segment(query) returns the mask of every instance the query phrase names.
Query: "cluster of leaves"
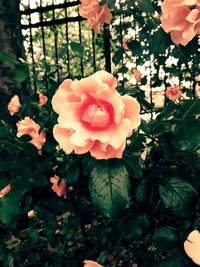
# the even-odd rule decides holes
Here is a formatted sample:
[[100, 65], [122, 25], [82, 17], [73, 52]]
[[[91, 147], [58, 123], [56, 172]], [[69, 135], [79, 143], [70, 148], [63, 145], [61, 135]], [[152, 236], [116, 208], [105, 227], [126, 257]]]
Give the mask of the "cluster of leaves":
[[[160, 110], [155, 110], [156, 119], [147, 122], [143, 120], [138, 131], [129, 140], [122, 160], [115, 159], [98, 161], [87, 155], [66, 155], [59, 149], [52, 135], [52, 129], [57, 119], [52, 109], [50, 101], [58, 85], [55, 79], [56, 69], [52, 62], [40, 61], [40, 65], [45, 71], [47, 76], [36, 75], [37, 84], [44, 90], [47, 77], [49, 102], [43, 107], [38, 107], [38, 96], [32, 91], [26, 89], [30, 88], [28, 63], [14, 60], [1, 51], [0, 60], [15, 67], [17, 76], [11, 78], [23, 83], [20, 91], [22, 106], [19, 113], [12, 117], [8, 113], [6, 106], [9, 100], [7, 96], [2, 95], [0, 119], [0, 191], [11, 182], [11, 191], [0, 200], [0, 230], [1, 234], [0, 253], [0, 265], [4, 267], [50, 266], [55, 267], [67, 266], [82, 267], [84, 259], [92, 259], [105, 266], [114, 267], [118, 266], [129, 267], [135, 264], [139, 267], [147, 266], [160, 267], [190, 267], [195, 266], [186, 256], [183, 250], [183, 243], [187, 236], [194, 228], [200, 229], [199, 215], [200, 209], [199, 195], [200, 189], [200, 117], [200, 99], [192, 99], [192, 91], [187, 88], [183, 89], [191, 99], [183, 100], [178, 103], [169, 102]], [[198, 71], [199, 54], [193, 55], [197, 51], [196, 40], [184, 48], [180, 46], [172, 46], [169, 36], [160, 29], [158, 19], [152, 15], [161, 10], [156, 1], [136, 1], [129, 0], [124, 3], [121, 11], [124, 21], [113, 26], [112, 33], [116, 33], [116, 45], [113, 44], [113, 59], [117, 74], [131, 75], [125, 63], [133, 59], [136, 65], [144, 63], [152, 55], [154, 56], [153, 65], [156, 71], [152, 76], [153, 88], [165, 83], [166, 88], [169, 84], [165, 78], [161, 81], [158, 75], [160, 68], [170, 75], [186, 79], [194, 78]], [[34, 146], [28, 143], [27, 136], [16, 138], [16, 122], [26, 116], [33, 118], [46, 131], [47, 139], [40, 155]], [[136, 97], [145, 111], [152, 111], [153, 105], [146, 100], [138, 85], [133, 88], [128, 82], [128, 76], [124, 77], [123, 82], [119, 84], [119, 91], [128, 93]], [[58, 197], [51, 189], [49, 178], [55, 174], [64, 179], [67, 185], [67, 200]], [[120, 44], [123, 35], [132, 24], [128, 20], [133, 14], [139, 29], [137, 39], [128, 41], [129, 51], [125, 51]], [[86, 64], [91, 57], [83, 44], [71, 38], [70, 48], [75, 59], [84, 59]], [[178, 68], [174, 65], [169, 67], [164, 64], [170, 55], [178, 59]], [[114, 9], [113, 1], [101, 1], [101, 4], [107, 4]], [[99, 36], [96, 41], [102, 47], [102, 40]], [[192, 69], [182, 67], [189, 66], [192, 61]], [[65, 59], [64, 52], [59, 57]], [[77, 68], [72, 64], [73, 72]], [[144, 76], [142, 84], [147, 82]], [[56, 66], [63, 71], [63, 66]], [[97, 69], [101, 64], [101, 59], [98, 63]], [[148, 50], [148, 55], [142, 52]], [[38, 35], [38, 41], [42, 35]], [[141, 15], [145, 12], [146, 16]]]

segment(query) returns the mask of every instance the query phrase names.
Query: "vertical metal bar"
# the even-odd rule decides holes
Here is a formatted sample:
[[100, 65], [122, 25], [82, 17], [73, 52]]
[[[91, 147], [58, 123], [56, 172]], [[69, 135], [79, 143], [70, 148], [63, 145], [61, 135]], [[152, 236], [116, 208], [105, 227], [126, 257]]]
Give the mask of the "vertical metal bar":
[[105, 67], [106, 71], [111, 72], [111, 51], [110, 36], [109, 25], [104, 25], [104, 33], [103, 37], [104, 41], [104, 49], [105, 63]]
[[[40, 15], [40, 19], [41, 23], [42, 27], [41, 25], [42, 37], [43, 53], [44, 59], [46, 62], [46, 53], [45, 40], [45, 36], [43, 22], [43, 14], [41, 11]], [[48, 93], [48, 79], [47, 74], [45, 69], [45, 83], [47, 91], [47, 95]], [[40, 7], [42, 7], [42, 0], [40, 0]]]
[[[34, 56], [33, 46], [33, 42], [32, 29], [30, 25], [31, 25], [31, 14], [29, 14], [29, 24], [30, 28], [29, 26], [30, 34], [30, 49], [31, 53], [32, 65], [33, 79], [34, 91], [36, 94], [37, 90], [36, 77], [35, 63]], [[29, 9], [30, 7], [30, 0], [29, 1]]]
[[[81, 28], [81, 24], [80, 20], [78, 21], [79, 27], [79, 39], [81, 46], [82, 44], [82, 39]], [[84, 77], [84, 71], [83, 64], [83, 60], [81, 56], [80, 60], [81, 72], [82, 77]]]
[[[120, 39], [121, 45], [122, 47], [123, 39], [122, 24], [122, 17], [120, 13]], [[125, 88], [124, 77], [124, 73], [122, 73], [122, 93], [124, 93]], [[122, 66], [124, 64], [124, 60], [122, 56]]]
[[[56, 25], [54, 25], [54, 40], [55, 56], [55, 60], [56, 66], [57, 78], [59, 85], [60, 83], [60, 77], [58, 63], [58, 52], [57, 37], [58, 33], [57, 32]], [[53, 9], [53, 20], [55, 20], [55, 9]], [[52, 0], [52, 5], [54, 5], [54, 0]]]
[[[67, 55], [67, 65], [68, 77], [69, 79], [71, 75], [70, 72], [70, 64], [69, 49], [69, 39], [68, 26], [68, 22], [66, 22], [66, 37], [67, 47], [66, 51]], [[66, 6], [65, 11], [65, 18], [66, 18], [68, 17], [67, 8]], [[65, 0], [65, 5], [67, 2], [67, 0]]]
[[96, 71], [96, 57], [95, 42], [95, 35], [93, 30], [92, 32], [92, 46], [93, 60], [93, 67], [95, 73]]
[[[153, 105], [153, 98], [152, 83], [152, 78], [151, 80], [152, 75], [153, 63], [153, 57], [154, 59], [153, 55], [150, 55], [150, 86], [149, 84], [150, 88], [150, 104]], [[153, 109], [152, 107], [150, 113], [151, 111], [151, 121], [153, 118]]]

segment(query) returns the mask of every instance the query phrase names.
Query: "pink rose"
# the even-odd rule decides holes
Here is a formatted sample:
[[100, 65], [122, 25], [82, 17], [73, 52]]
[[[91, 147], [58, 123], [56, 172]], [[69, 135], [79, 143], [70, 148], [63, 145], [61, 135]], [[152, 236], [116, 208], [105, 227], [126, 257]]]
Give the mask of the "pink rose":
[[170, 32], [172, 40], [175, 44], [181, 44], [185, 46], [188, 42], [192, 40], [196, 34], [200, 34], [200, 0], [164, 0], [164, 1], [161, 6], [162, 12], [163, 13], [161, 17], [160, 18], [163, 29], [168, 33]]
[[79, 6], [79, 12], [82, 17], [87, 19], [88, 21], [88, 23], [89, 29], [93, 29], [96, 33], [100, 33], [100, 30], [104, 23], [110, 24], [112, 17], [112, 15], [109, 8], [106, 5], [100, 6], [98, 0], [80, 0], [81, 4]]
[[127, 44], [127, 41], [130, 39], [127, 37], [123, 37], [122, 41], [122, 45], [125, 50], [128, 50], [129, 48]]
[[188, 235], [187, 239], [184, 243], [184, 249], [186, 253], [192, 260], [192, 261], [198, 265], [200, 265], [200, 232], [196, 230], [194, 230]]
[[9, 183], [5, 188], [0, 191], [0, 198], [4, 197], [11, 189], [11, 187]]
[[182, 96], [182, 92], [179, 85], [175, 85], [174, 87], [171, 87], [166, 90], [166, 97], [171, 100], [173, 101], [177, 100]]
[[13, 96], [8, 104], [8, 105], [7, 107], [9, 111], [11, 116], [12, 116], [19, 111], [19, 110], [21, 106], [19, 99], [20, 98], [16, 95], [14, 96]]
[[59, 178], [56, 174], [55, 176], [50, 178], [50, 182], [53, 183], [52, 188], [53, 191], [60, 197], [62, 197], [63, 196], [65, 200], [67, 197], [67, 195], [66, 184], [63, 178], [59, 184], [58, 181], [59, 183]]
[[58, 121], [53, 130], [54, 137], [60, 145], [67, 155], [73, 151], [77, 154], [83, 154], [88, 152], [97, 159], [121, 158], [126, 145], [126, 138], [131, 136], [133, 129], [137, 128], [140, 124], [140, 106], [137, 100], [127, 95], [122, 96], [116, 91], [117, 80], [113, 75], [105, 71], [99, 71], [92, 75], [79, 81], [65, 80], [60, 86], [53, 97], [52, 104], [54, 111], [59, 114]]
[[37, 104], [41, 107], [46, 104], [47, 100], [48, 100], [47, 96], [43, 95], [40, 91], [38, 94], [39, 98], [39, 104]]
[[94, 261], [89, 260], [85, 260], [84, 263], [84, 267], [103, 267], [103, 266]]
[[133, 72], [134, 77], [137, 82], [137, 83], [141, 82], [141, 77], [142, 75], [140, 71], [136, 69], [134, 69]]
[[16, 123], [18, 132], [17, 133], [17, 137], [20, 137], [24, 135], [28, 135], [33, 138], [28, 142], [34, 145], [38, 150], [42, 150], [41, 149], [46, 140], [46, 136], [44, 132], [39, 132], [40, 128], [40, 125], [34, 122], [35, 121], [29, 118], [30, 117], [25, 117], [24, 119]]

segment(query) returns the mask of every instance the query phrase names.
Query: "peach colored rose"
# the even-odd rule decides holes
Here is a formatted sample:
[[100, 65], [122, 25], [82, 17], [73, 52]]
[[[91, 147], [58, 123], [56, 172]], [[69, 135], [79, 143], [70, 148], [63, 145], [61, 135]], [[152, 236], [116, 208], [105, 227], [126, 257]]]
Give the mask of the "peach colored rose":
[[8, 104], [7, 108], [8, 108], [9, 111], [11, 116], [12, 116], [16, 113], [20, 111], [19, 110], [21, 106], [19, 99], [20, 98], [16, 95], [14, 96], [13, 96]]
[[9, 183], [7, 186], [0, 191], [0, 198], [4, 197], [11, 189], [11, 185]]
[[84, 263], [84, 267], [103, 267], [103, 266], [94, 261], [89, 260], [85, 260]]
[[127, 42], [129, 39], [129, 38], [125, 36], [126, 37], [123, 37], [122, 41], [122, 45], [125, 50], [128, 50], [129, 48], [127, 44]]
[[184, 249], [186, 253], [192, 260], [192, 261], [198, 265], [200, 265], [200, 232], [196, 230], [194, 230], [188, 235], [187, 239], [184, 243]]
[[56, 174], [55, 176], [50, 178], [50, 182], [53, 183], [52, 188], [53, 191], [60, 197], [62, 197], [63, 196], [65, 200], [67, 197], [67, 195], [66, 184], [63, 178], [59, 184], [58, 181], [59, 183], [59, 178]]
[[182, 96], [182, 92], [179, 85], [174, 85], [176, 86], [171, 87], [166, 90], [166, 97], [171, 100], [173, 101], [177, 100]]
[[98, 0], [80, 0], [81, 4], [79, 6], [79, 12], [82, 17], [87, 19], [89, 29], [93, 29], [96, 33], [100, 33], [100, 30], [104, 23], [109, 24], [110, 24], [112, 17], [112, 15], [109, 8], [108, 9], [107, 5], [100, 6]]
[[47, 96], [43, 95], [40, 91], [38, 94], [39, 98], [39, 104], [37, 104], [41, 107], [46, 104], [47, 100], [48, 100]]
[[55, 138], [67, 155], [73, 151], [77, 154], [83, 154], [88, 152], [97, 159], [121, 158], [126, 145], [126, 138], [131, 136], [133, 129], [137, 128], [140, 124], [140, 106], [136, 99], [127, 95], [122, 96], [116, 91], [117, 80], [113, 75], [105, 71], [99, 71], [92, 75], [79, 81], [65, 80], [60, 86], [53, 97], [52, 102], [53, 109], [59, 114], [58, 120], [58, 124], [54, 126], [53, 133]]
[[170, 32], [172, 40], [175, 44], [181, 44], [185, 46], [190, 41], [194, 38], [195, 35], [200, 34], [200, 0], [164, 0], [161, 6], [162, 11], [162, 15], [160, 18], [163, 29], [168, 33]]
[[28, 142], [34, 145], [38, 150], [42, 150], [41, 149], [46, 140], [46, 136], [44, 132], [39, 132], [40, 128], [40, 125], [38, 124], [33, 120], [28, 117], [25, 117], [24, 119], [16, 123], [18, 132], [17, 133], [17, 137], [20, 137], [24, 135], [28, 135], [33, 138]]
[[140, 71], [136, 69], [134, 69], [133, 72], [134, 77], [138, 84], [139, 83], [141, 82], [141, 77], [142, 75]]

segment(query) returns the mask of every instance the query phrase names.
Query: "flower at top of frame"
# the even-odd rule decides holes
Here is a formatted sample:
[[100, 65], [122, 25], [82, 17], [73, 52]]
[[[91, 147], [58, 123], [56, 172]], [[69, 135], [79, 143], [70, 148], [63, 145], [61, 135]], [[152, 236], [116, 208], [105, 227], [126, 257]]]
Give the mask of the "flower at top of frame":
[[50, 178], [50, 182], [53, 183], [52, 188], [52, 189], [57, 195], [57, 196], [61, 197], [63, 196], [65, 200], [67, 197], [67, 193], [66, 184], [63, 178], [60, 182], [59, 184], [59, 177], [56, 175], [54, 176]]
[[172, 41], [176, 44], [186, 45], [196, 36], [194, 35], [200, 34], [200, 0], [164, 0], [161, 6], [162, 14], [160, 18], [162, 27], [163, 27], [164, 31], [171, 34]]
[[42, 147], [46, 141], [46, 134], [42, 131], [43, 132], [39, 132], [40, 128], [40, 125], [35, 122], [35, 121], [28, 117], [25, 117], [25, 118], [17, 122], [16, 127], [17, 125], [17, 137], [20, 137], [24, 135], [29, 135], [32, 139], [28, 142], [34, 145], [38, 150], [41, 150]]
[[141, 78], [142, 74], [141, 73], [138, 69], [134, 69], [133, 72], [134, 77], [138, 84], [139, 83], [141, 82]]
[[192, 260], [192, 261], [198, 265], [200, 265], [200, 232], [196, 230], [194, 230], [188, 235], [187, 239], [184, 243], [184, 249], [186, 253]]
[[11, 99], [10, 102], [9, 102], [7, 107], [10, 114], [12, 117], [15, 113], [19, 112], [21, 106], [20, 101], [18, 95], [14, 95]]
[[175, 101], [179, 99], [182, 95], [182, 92], [179, 85], [174, 85], [176, 86], [170, 87], [166, 90], [166, 97], [170, 100]]
[[58, 122], [54, 127], [53, 132], [54, 137], [66, 154], [70, 154], [73, 150], [76, 154], [83, 154], [89, 152], [95, 159], [123, 158], [121, 157], [126, 145], [126, 138], [131, 136], [133, 129], [135, 129], [139, 126], [141, 121], [140, 116], [140, 106], [136, 99], [128, 95], [121, 96], [116, 89], [117, 81], [113, 75], [105, 71], [99, 71], [89, 77], [73, 81], [69, 79], [63, 81], [59, 88], [56, 92], [52, 99], [52, 105], [55, 112], [59, 115]]
[[48, 100], [47, 96], [44, 95], [40, 92], [38, 92], [39, 102], [38, 106], [39, 105], [41, 107], [46, 104], [47, 100]]
[[109, 24], [110, 24], [112, 17], [112, 15], [110, 9], [105, 5], [100, 6], [98, 0], [80, 0], [81, 4], [79, 6], [79, 13], [82, 17], [87, 19], [89, 29], [93, 29], [96, 33], [100, 33], [101, 27], [102, 27], [104, 23]]
[[7, 186], [0, 191], [0, 198], [4, 197], [11, 189], [11, 185], [9, 183]]
[[103, 266], [94, 261], [89, 260], [85, 260], [84, 263], [84, 267], [103, 267]]
[[127, 44], [127, 42], [129, 39], [129, 37], [125, 36], [124, 36], [122, 40], [122, 45], [125, 50], [128, 50], [129, 48]]

